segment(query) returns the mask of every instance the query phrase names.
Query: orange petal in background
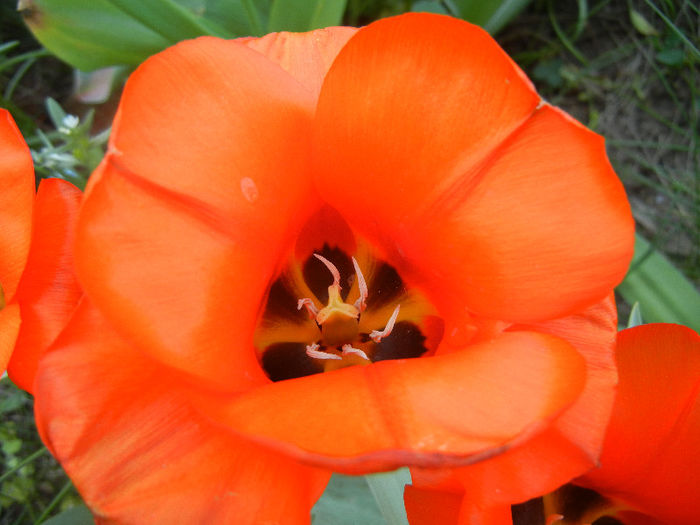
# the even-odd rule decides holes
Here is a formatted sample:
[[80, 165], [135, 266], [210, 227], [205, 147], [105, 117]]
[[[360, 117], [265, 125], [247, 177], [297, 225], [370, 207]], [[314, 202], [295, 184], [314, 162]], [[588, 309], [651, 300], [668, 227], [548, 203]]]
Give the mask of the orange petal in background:
[[62, 464], [100, 523], [234, 523], [239, 524], [280, 523], [307, 524], [311, 507], [320, 496], [331, 473], [308, 467], [232, 435], [226, 429], [213, 425], [193, 409], [177, 375], [169, 373], [158, 363], [148, 359], [121, 338], [87, 300], [83, 299], [70, 323], [40, 363], [36, 383], [36, 416], [42, 439]]
[[82, 192], [70, 183], [59, 179], [46, 179], [41, 182], [35, 204], [33, 237], [26, 268], [17, 290], [17, 300], [21, 306], [22, 324], [15, 350], [8, 368], [8, 373], [15, 384], [31, 393], [33, 381], [39, 357], [63, 328], [74, 309], [82, 293], [75, 278], [72, 249], [75, 223]]
[[667, 324], [649, 324], [621, 331], [618, 338], [617, 360], [620, 378], [619, 391], [606, 437], [600, 462], [601, 466], [575, 482], [595, 490], [605, 496], [626, 504], [632, 509], [649, 515], [669, 524], [686, 525], [700, 521], [700, 390], [700, 336], [687, 327]]
[[8, 110], [0, 108], [0, 181], [2, 189], [0, 193], [0, 375], [5, 371], [13, 351], [21, 322], [19, 308], [14, 302], [16, 289], [25, 267], [29, 251], [32, 228], [32, 219], [35, 181], [32, 161], [29, 149]]
[[408, 520], [411, 525], [513, 525], [510, 505], [503, 505], [488, 507], [480, 506], [480, 502], [465, 498], [461, 486], [453, 479], [444, 478], [439, 482], [433, 475], [423, 476], [419, 473], [412, 472], [412, 485], [406, 485], [404, 493], [404, 499]]
[[292, 33], [286, 32], [272, 33], [259, 38], [247, 37], [235, 40], [263, 54], [269, 59], [278, 64], [313, 94], [314, 100], [317, 99], [326, 74], [338, 53], [357, 29], [349, 27], [330, 27], [303, 33]]
[[0, 371], [4, 372], [11, 358], [19, 332], [21, 323], [20, 309], [18, 303], [13, 303], [5, 306], [0, 312]]
[[7, 110], [0, 108], [0, 180], [2, 184], [0, 195], [0, 282], [6, 303], [11, 302], [25, 266], [29, 250], [32, 226], [32, 219], [35, 183], [33, 165], [29, 149], [24, 140], [11, 115]]

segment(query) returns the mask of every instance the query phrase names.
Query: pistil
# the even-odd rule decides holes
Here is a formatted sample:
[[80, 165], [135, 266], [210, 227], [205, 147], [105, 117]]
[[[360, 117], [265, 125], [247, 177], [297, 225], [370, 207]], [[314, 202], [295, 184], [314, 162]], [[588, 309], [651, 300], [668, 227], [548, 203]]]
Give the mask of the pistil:
[[[327, 267], [333, 278], [333, 282], [328, 288], [328, 302], [326, 306], [319, 309], [310, 298], [303, 298], [298, 300], [297, 309], [306, 308], [311, 318], [315, 320], [321, 331], [321, 339], [306, 346], [306, 355], [315, 359], [330, 360], [341, 360], [345, 357], [357, 356], [371, 363], [366, 351], [352, 345], [359, 340], [359, 320], [361, 313], [367, 308], [368, 287], [359, 265], [353, 256], [352, 261], [356, 273], [359, 296], [354, 304], [346, 303], [341, 296], [340, 273], [337, 267], [329, 260], [318, 254], [312, 254]], [[368, 337], [377, 344], [392, 333], [401, 305], [397, 305], [383, 330], [373, 330]], [[325, 351], [328, 347], [334, 349], [341, 354]]]

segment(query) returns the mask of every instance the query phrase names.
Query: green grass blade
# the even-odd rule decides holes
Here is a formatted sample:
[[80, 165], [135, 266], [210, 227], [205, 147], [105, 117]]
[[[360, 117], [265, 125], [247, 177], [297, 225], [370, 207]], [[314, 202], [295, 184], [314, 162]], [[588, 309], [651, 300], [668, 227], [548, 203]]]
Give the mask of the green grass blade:
[[392, 472], [381, 473], [366, 475], [365, 478], [376, 501], [378, 506], [388, 525], [408, 525], [408, 521], [403, 500], [403, 494], [405, 485], [411, 483], [410, 471], [406, 468], [402, 468]]
[[664, 322], [682, 324], [700, 332], [700, 295], [691, 282], [664, 256], [639, 234], [636, 234], [635, 254], [627, 276], [617, 289], [628, 304], [638, 302], [644, 314], [645, 322]]
[[667, 17], [664, 14], [651, 0], [645, 0], [646, 2], [655, 12], [667, 25], [688, 47], [698, 60], [700, 58], [700, 51], [686, 35]]
[[26, 465], [45, 454], [49, 452], [44, 446], [21, 461], [16, 465], [12, 468], [4, 472], [0, 476], [0, 483], [12, 475]]

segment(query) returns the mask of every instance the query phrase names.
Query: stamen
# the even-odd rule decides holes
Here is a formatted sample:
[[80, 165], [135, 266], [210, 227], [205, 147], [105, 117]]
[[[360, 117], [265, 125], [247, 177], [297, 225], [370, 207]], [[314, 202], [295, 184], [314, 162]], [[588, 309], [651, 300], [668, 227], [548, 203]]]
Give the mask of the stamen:
[[310, 298], [303, 298], [298, 300], [297, 306], [297, 310], [301, 310], [302, 307], [306, 307], [311, 319], [315, 319], [318, 313], [318, 309]]
[[324, 257], [318, 254], [314, 253], [313, 255], [323, 263], [328, 269], [331, 273], [333, 277], [334, 281], [332, 286], [338, 286], [338, 289], [341, 289], [340, 284], [340, 274], [338, 268], [334, 264]]
[[306, 346], [306, 355], [313, 358], [321, 359], [325, 359], [342, 360], [342, 357], [335, 354], [321, 351], [318, 350], [319, 346], [316, 342]]
[[358, 286], [360, 294], [354, 305], [360, 312], [364, 311], [366, 308], [366, 300], [368, 296], [368, 288], [364, 277], [358, 263], [354, 257], [352, 257], [353, 264], [358, 280]]
[[399, 313], [400, 305], [397, 305], [392, 314], [385, 327], [382, 331], [373, 330], [368, 336], [376, 343], [380, 343], [381, 339], [388, 336], [392, 332], [394, 325]]
[[369, 361], [369, 359], [365, 352], [360, 349], [355, 348], [350, 345], [351, 344], [346, 344], [342, 346], [342, 352], [343, 356], [345, 356], [351, 354], [357, 355], [364, 359]]

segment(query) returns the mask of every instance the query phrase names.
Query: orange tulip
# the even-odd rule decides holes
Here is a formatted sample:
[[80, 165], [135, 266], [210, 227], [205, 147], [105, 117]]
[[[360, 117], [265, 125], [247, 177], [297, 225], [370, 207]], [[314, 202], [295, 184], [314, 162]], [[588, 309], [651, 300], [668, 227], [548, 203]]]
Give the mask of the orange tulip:
[[1, 233], [0, 244], [2, 257], [0, 271], [0, 292], [4, 290], [4, 299], [0, 296], [0, 361], [3, 372], [7, 366], [10, 376], [17, 385], [30, 392], [40, 353], [47, 348], [65, 324], [81, 293], [74, 276], [70, 247], [81, 192], [69, 183], [58, 179], [43, 180], [35, 199], [34, 192], [35, 182], [30, 152], [12, 118], [7, 110], [0, 110], [0, 176], [3, 186], [0, 214]]
[[[648, 324], [619, 332], [616, 353], [619, 375], [618, 391], [600, 459], [600, 465], [568, 485], [544, 497], [544, 502], [534, 500], [511, 510], [508, 505], [484, 506], [444, 473], [442, 484], [419, 476], [417, 486], [407, 486], [405, 497], [410, 525], [434, 523], [449, 524], [467, 523], [500, 524], [540, 523], [544, 525], [582, 525], [601, 522], [628, 525], [686, 525], [700, 523], [700, 337], [688, 327], [668, 324]], [[431, 521], [438, 513], [442, 516], [438, 521]]]
[[[612, 358], [616, 316], [609, 292], [623, 276], [631, 256], [633, 224], [624, 191], [606, 159], [602, 139], [539, 98], [524, 75], [483, 30], [461, 21], [425, 13], [382, 20], [359, 30], [340, 28], [235, 41], [204, 38], [180, 44], [147, 60], [129, 79], [117, 114], [107, 155], [92, 177], [78, 221], [75, 252], [77, 273], [87, 298], [38, 368], [37, 412], [40, 431], [99, 519], [108, 522], [304, 523], [332, 471], [366, 473], [408, 465], [424, 468], [464, 466], [499, 455], [522, 467], [507, 490], [521, 494], [531, 462], [557, 452], [561, 461], [535, 484], [554, 487], [588, 469], [596, 461], [617, 378]], [[516, 452], [526, 443], [533, 443], [532, 453]]]
[[643, 525], [657, 520], [662, 523], [680, 525], [700, 523], [700, 336], [688, 327], [668, 324], [649, 324], [622, 331], [618, 339], [617, 360], [620, 377], [618, 392], [600, 461], [600, 466], [574, 482], [604, 496], [609, 504], [595, 510], [603, 516], [610, 511], [626, 524]]

